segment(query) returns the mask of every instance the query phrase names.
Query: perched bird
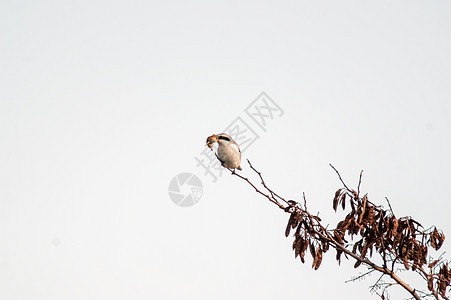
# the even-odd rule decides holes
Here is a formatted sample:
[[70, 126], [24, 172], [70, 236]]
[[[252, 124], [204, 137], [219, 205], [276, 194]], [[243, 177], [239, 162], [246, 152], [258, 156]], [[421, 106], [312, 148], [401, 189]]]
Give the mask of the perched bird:
[[213, 151], [213, 145], [216, 141], [218, 144], [217, 156], [220, 161], [222, 166], [232, 169], [243, 170], [240, 166], [241, 158], [241, 153], [240, 149], [238, 145], [229, 135], [224, 133], [214, 134], [208, 137], [206, 141], [206, 145]]

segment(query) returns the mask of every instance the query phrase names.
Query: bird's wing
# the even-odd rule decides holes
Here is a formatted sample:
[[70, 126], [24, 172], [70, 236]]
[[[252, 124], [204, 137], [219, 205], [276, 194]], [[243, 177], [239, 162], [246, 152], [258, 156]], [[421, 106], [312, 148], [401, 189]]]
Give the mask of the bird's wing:
[[230, 146], [236, 149], [241, 154], [240, 148], [239, 148], [238, 144], [234, 143], [230, 143]]

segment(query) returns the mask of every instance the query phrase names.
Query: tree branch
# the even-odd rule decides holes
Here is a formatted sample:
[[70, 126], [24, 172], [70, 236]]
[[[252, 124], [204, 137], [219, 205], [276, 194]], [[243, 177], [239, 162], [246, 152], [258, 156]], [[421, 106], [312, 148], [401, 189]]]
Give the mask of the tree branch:
[[[424, 231], [419, 223], [409, 217], [397, 219], [388, 200], [390, 213], [369, 201], [366, 194], [360, 199], [360, 188], [363, 171], [360, 172], [357, 192], [348, 187], [335, 167], [330, 165], [337, 174], [344, 188], [337, 191], [333, 202], [334, 210], [340, 203], [345, 211], [346, 196], [352, 209], [345, 219], [339, 222], [334, 230], [328, 230], [321, 223], [321, 219], [317, 216], [312, 215], [307, 209], [305, 194], [303, 192], [304, 208], [295, 201], [285, 199], [268, 187], [261, 173], [248, 161], [250, 168], [257, 174], [261, 184], [266, 192], [261, 190], [247, 178], [228, 168], [232, 174], [247, 182], [257, 192], [281, 209], [290, 214], [285, 234], [289, 235], [291, 229], [295, 229], [293, 246], [296, 258], [298, 255], [303, 263], [305, 252], [309, 247], [313, 260], [313, 268], [318, 269], [322, 260], [322, 254], [327, 252], [330, 246], [337, 250], [337, 259], [339, 263], [342, 252], [356, 261], [355, 268], [364, 263], [371, 271], [379, 271], [381, 275], [390, 277], [394, 282], [384, 287], [383, 294], [392, 284], [399, 284], [416, 300], [421, 299], [419, 292], [398, 276], [395, 269], [395, 264], [399, 264], [420, 274], [427, 282], [428, 287], [435, 299], [447, 299], [446, 292], [451, 283], [451, 269], [448, 269], [448, 264], [440, 259], [429, 265], [430, 273], [426, 272], [423, 267], [426, 261], [427, 247], [426, 243], [436, 250], [440, 248], [445, 236], [434, 227]], [[352, 251], [346, 247], [345, 235], [361, 235], [361, 240], [355, 243]], [[371, 257], [374, 247], [383, 260], [383, 266], [378, 265], [367, 258], [367, 250], [370, 250]], [[387, 267], [387, 257], [392, 263], [391, 269]], [[422, 239], [417, 241], [417, 234]], [[427, 293], [420, 292], [423, 296]]]

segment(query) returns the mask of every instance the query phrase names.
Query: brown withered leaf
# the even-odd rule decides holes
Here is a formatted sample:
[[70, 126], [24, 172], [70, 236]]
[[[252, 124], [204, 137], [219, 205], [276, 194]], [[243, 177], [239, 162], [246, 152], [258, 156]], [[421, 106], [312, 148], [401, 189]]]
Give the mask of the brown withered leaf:
[[358, 234], [359, 230], [360, 232], [360, 228], [359, 226], [356, 222], [354, 218], [352, 218], [351, 222], [348, 228], [348, 231], [351, 236], [351, 239], [353, 238], [352, 236]]
[[367, 235], [368, 233], [366, 231], [364, 226], [361, 226], [360, 229], [360, 235], [363, 237]]
[[304, 260], [305, 255], [305, 251], [301, 251], [300, 256], [301, 262], [304, 263], [305, 263], [305, 258]]
[[363, 239], [362, 239], [360, 240], [354, 244], [352, 251], [352, 253], [356, 254], [356, 250], [357, 250], [359, 246], [360, 248], [363, 241]]
[[449, 279], [447, 279], [447, 270], [445, 270], [445, 266], [442, 266], [442, 267], [440, 270], [438, 282], [438, 290], [441, 296], [444, 298], [446, 297], [446, 289], [447, 287], [450, 283]]
[[334, 231], [334, 237], [337, 242], [341, 244], [344, 244], [343, 239], [344, 238], [342, 238], [344, 234], [342, 230], [337, 227]]
[[401, 252], [400, 257], [405, 258], [409, 258], [409, 257], [411, 254], [412, 245], [410, 241], [409, 240], [405, 243], [404, 243], [400, 250], [401, 250]]
[[415, 240], [413, 240], [414, 242], [413, 251], [411, 259], [413, 262], [412, 270], [415, 271], [415, 269], [421, 265], [421, 261], [423, 256], [423, 249], [419, 243]]
[[430, 234], [430, 241], [431, 247], [434, 247], [432, 248], [437, 249], [436, 238], [436, 236], [437, 232], [435, 228], [434, 227], [434, 231]]
[[300, 254], [301, 250], [303, 247], [304, 239], [303, 241], [302, 237], [298, 237], [295, 241], [294, 247], [295, 253], [295, 258]]
[[364, 215], [366, 211], [367, 199], [367, 194], [365, 194], [365, 196], [363, 198], [363, 205], [362, 205], [360, 214], [358, 220], [358, 224], [360, 225], [362, 224], [362, 220]]
[[382, 234], [384, 231], [384, 218], [382, 214], [382, 213], [379, 214], [377, 230], [378, 235]]
[[436, 250], [439, 250], [443, 244], [443, 243], [445, 239], [445, 235], [441, 232], [438, 231], [437, 228], [434, 227], [434, 229], [432, 233], [430, 235], [430, 243], [432, 247]]
[[360, 266], [361, 262], [360, 260], [357, 260], [355, 264], [354, 263], [354, 268], [356, 268]]
[[305, 261], [304, 259], [305, 255], [305, 251], [307, 250], [308, 244], [306, 240], [303, 240], [303, 242], [302, 246], [300, 250], [300, 258], [302, 263], [306, 262]]
[[322, 252], [326, 253], [329, 249], [329, 242], [322, 241], [322, 246], [321, 244]]
[[316, 264], [318, 258], [316, 254], [316, 251], [315, 254], [314, 258], [312, 262], [312, 268], [314, 268]]
[[[347, 219], [343, 220], [339, 222], [338, 223], [336, 227], [337, 230], [339, 230], [343, 229], [344, 225], [346, 224], [347, 220], [345, 220]], [[348, 218], [347, 216], [346, 218]]]
[[409, 270], [410, 267], [406, 257], [403, 257], [402, 259], [404, 266], [406, 269], [407, 270]]
[[360, 255], [362, 259], [364, 259], [366, 255], [367, 250], [370, 243], [368, 238], [367, 240], [366, 238], [365, 244], [364, 244], [360, 253], [361, 253]]
[[427, 263], [427, 261], [428, 247], [426, 245], [422, 245], [422, 250], [423, 248], [422, 252], [421, 265], [422, 266]]
[[296, 214], [294, 211], [290, 216], [285, 232], [285, 236], [288, 237], [291, 229], [292, 223], [294, 222], [296, 215]]
[[343, 252], [342, 250], [338, 249], [337, 248], [336, 261], [337, 259], [339, 266], [341, 262], [341, 256]]
[[306, 240], [304, 240], [303, 244], [302, 251], [306, 251], [308, 247], [308, 244]]
[[298, 215], [296, 215], [293, 222], [292, 221], [291, 227], [292, 229], [296, 228], [299, 222], [298, 221]]
[[392, 232], [393, 236], [396, 236], [398, 228], [399, 222], [398, 224], [398, 220], [394, 217], [392, 217], [393, 219], [393, 225]]
[[335, 212], [337, 209], [338, 204], [340, 195], [342, 191], [342, 189], [340, 189], [336, 191], [333, 201], [333, 208]]
[[451, 284], [451, 268], [450, 270], [449, 266], [447, 262], [443, 267], [443, 272], [444, 278], [448, 283], [448, 285]]
[[315, 260], [316, 251], [312, 242], [310, 240], [310, 246], [309, 244], [310, 250], [310, 254], [311, 252], [312, 258], [314, 258]]
[[342, 209], [345, 210], [346, 195], [346, 193], [343, 193], [343, 194], [340, 200], [342, 205]]
[[445, 235], [441, 232], [440, 231], [437, 245], [437, 250], [439, 250], [443, 244], [443, 243], [445, 239]]
[[367, 211], [365, 215], [364, 216], [364, 223], [367, 224], [371, 225], [371, 227], [374, 227], [376, 223], [376, 211], [374, 207], [375, 206], [369, 205], [371, 206], [367, 207]]
[[315, 263], [314, 266], [314, 270], [316, 270], [320, 267], [322, 260], [322, 253], [320, 248], [318, 248], [316, 255]]

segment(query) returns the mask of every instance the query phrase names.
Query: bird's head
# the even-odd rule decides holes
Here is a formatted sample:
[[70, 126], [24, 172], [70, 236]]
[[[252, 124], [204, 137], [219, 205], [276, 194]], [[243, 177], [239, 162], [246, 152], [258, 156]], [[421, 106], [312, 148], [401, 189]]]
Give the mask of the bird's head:
[[214, 135], [209, 136], [206, 141], [206, 146], [208, 146], [212, 151], [213, 149], [213, 144], [216, 142], [218, 142], [218, 136], [216, 134], [212, 134]]

